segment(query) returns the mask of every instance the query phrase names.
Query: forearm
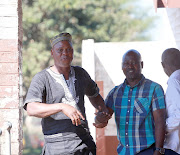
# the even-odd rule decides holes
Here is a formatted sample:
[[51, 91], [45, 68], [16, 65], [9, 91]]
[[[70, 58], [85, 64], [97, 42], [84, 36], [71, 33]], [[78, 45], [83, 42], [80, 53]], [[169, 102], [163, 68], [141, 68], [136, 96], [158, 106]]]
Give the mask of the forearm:
[[77, 110], [77, 109], [70, 105], [62, 103], [47, 104], [43, 103], [31, 102], [33, 103], [28, 103], [27, 105], [27, 109], [28, 115], [37, 117], [42, 118], [44, 118], [57, 113], [59, 112], [63, 112], [65, 115], [71, 119], [72, 123], [73, 124], [77, 126], [81, 124], [81, 120], [80, 119], [86, 120], [85, 119], [83, 115], [82, 115], [80, 111]]
[[[153, 113], [155, 124], [155, 147], [158, 148], [163, 148], [165, 136], [165, 109], [160, 109], [153, 112]], [[160, 155], [160, 152], [157, 150], [155, 150], [154, 153], [154, 155]]]
[[162, 110], [156, 110], [154, 113], [155, 129], [155, 143], [156, 147], [161, 148], [162, 148], [164, 144], [165, 134], [165, 129], [166, 131], [165, 124], [165, 109], [160, 109]]
[[89, 99], [91, 103], [97, 110], [101, 111], [108, 112], [108, 110], [106, 106], [102, 97], [100, 96], [102, 95], [98, 95], [98, 96], [91, 98], [89, 98]]
[[[160, 123], [158, 126], [156, 123], [155, 130], [155, 147], [158, 148], [163, 148], [165, 136], [165, 125], [164, 125]], [[159, 151], [157, 150], [155, 150], [153, 155], [161, 155]]]
[[165, 136], [165, 123], [159, 123], [161, 124], [156, 124], [155, 127], [155, 146], [158, 148], [163, 148]]
[[62, 107], [59, 103], [51, 104], [42, 103], [34, 102], [30, 102], [32, 103], [28, 103], [27, 106], [27, 112], [29, 116], [33, 116], [41, 118], [44, 118], [57, 113], [61, 111], [62, 111]]

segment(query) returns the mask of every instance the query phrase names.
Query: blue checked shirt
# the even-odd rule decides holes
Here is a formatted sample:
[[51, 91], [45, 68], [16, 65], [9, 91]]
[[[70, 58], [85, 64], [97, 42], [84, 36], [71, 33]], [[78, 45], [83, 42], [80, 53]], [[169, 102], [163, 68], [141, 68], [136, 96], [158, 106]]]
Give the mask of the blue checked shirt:
[[117, 136], [119, 143], [117, 149], [118, 155], [133, 155], [147, 148], [152, 145], [155, 141], [155, 129], [153, 117], [153, 111], [160, 109], [164, 109], [165, 107], [164, 91], [160, 85], [154, 82], [149, 80], [142, 76], [141, 81], [137, 85], [132, 88], [127, 84], [125, 79], [124, 83], [118, 86], [111, 90], [107, 97], [105, 101], [106, 105], [114, 111], [117, 128]]

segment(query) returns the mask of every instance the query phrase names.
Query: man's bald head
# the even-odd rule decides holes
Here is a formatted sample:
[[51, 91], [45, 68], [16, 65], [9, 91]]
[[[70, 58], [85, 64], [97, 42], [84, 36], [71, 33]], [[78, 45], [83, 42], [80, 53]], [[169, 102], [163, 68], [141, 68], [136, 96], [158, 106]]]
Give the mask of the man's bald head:
[[136, 56], [140, 62], [141, 60], [141, 55], [137, 50], [131, 49], [127, 51], [123, 56], [122, 61], [124, 61], [125, 57], [130, 54], [136, 55]]
[[175, 71], [179, 69], [180, 69], [180, 51], [178, 49], [174, 48], [169, 48], [165, 50], [162, 55], [162, 65], [166, 74], [169, 76]]

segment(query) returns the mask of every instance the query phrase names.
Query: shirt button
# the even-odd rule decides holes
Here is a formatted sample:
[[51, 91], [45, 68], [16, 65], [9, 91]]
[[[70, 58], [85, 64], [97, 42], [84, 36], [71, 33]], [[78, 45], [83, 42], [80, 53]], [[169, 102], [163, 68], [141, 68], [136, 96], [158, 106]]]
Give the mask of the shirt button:
[[128, 143], [126, 146], [128, 147]]
[[127, 112], [129, 113], [129, 109]]
[[128, 122], [125, 123], [128, 124]]
[[132, 91], [132, 89], [129, 90]]
[[124, 134], [128, 135], [128, 133], [126, 133]]
[[129, 100], [128, 100], [129, 102], [131, 101]]

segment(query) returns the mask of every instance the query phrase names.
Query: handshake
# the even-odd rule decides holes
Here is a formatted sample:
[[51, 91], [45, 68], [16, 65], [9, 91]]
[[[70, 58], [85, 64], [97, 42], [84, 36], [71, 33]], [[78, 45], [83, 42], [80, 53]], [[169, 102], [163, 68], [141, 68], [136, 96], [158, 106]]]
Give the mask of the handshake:
[[109, 113], [101, 111], [99, 111], [96, 113], [94, 114], [96, 115], [94, 121], [96, 122], [92, 124], [94, 125], [94, 126], [98, 128], [104, 128], [106, 125], [107, 127], [108, 121], [111, 117], [111, 115]]

